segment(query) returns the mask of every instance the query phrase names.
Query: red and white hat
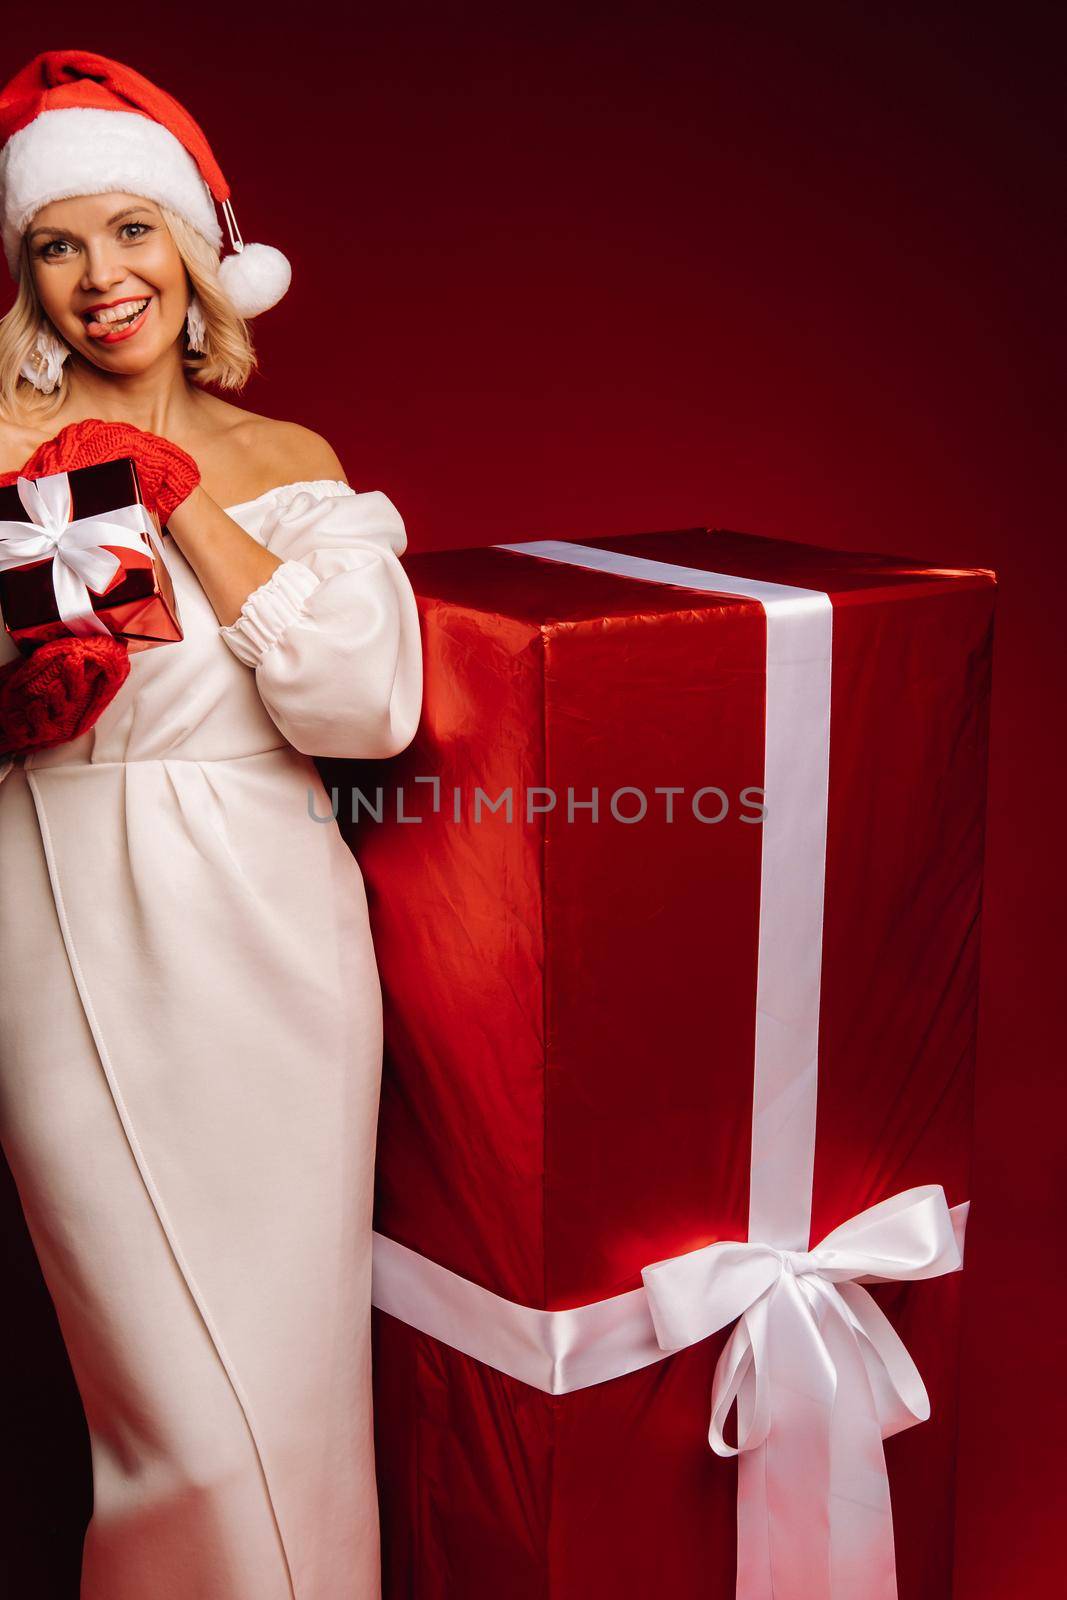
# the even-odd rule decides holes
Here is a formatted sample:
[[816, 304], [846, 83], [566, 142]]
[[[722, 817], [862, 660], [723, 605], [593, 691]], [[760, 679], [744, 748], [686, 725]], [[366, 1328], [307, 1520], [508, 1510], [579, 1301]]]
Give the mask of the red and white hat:
[[163, 203], [181, 215], [219, 252], [224, 241], [214, 203], [221, 204], [233, 252], [219, 263], [220, 285], [240, 315], [250, 318], [276, 304], [288, 289], [292, 270], [284, 254], [270, 246], [243, 243], [230, 204], [230, 189], [199, 125], [173, 97], [127, 66], [91, 52], [52, 51], [38, 55], [0, 90], [0, 214], [4, 251], [13, 276], [17, 273], [21, 237], [38, 211], [52, 201], [100, 193], [125, 192]]

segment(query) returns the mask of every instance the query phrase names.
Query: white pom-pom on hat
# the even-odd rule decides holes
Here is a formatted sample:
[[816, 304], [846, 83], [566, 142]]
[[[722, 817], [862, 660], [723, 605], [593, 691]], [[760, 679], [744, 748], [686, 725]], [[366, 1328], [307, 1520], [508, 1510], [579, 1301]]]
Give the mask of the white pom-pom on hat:
[[224, 293], [241, 317], [253, 318], [278, 303], [288, 290], [292, 275], [291, 264], [282, 252], [269, 245], [253, 243], [244, 246], [243, 251], [225, 257], [220, 263], [219, 280]]
[[292, 271], [290, 263], [283, 253], [274, 247], [257, 243], [245, 244], [238, 229], [231, 204], [228, 198], [222, 202], [222, 211], [228, 227], [233, 253], [221, 260], [219, 268], [219, 281], [223, 291], [241, 317], [252, 318], [272, 307], [284, 296], [291, 282]]

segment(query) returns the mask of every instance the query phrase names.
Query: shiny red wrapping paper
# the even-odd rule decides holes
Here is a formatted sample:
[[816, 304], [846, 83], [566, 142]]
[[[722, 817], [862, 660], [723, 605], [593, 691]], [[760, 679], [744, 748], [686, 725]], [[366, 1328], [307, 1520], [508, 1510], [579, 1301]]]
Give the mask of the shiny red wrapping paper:
[[[487, 547], [408, 558], [424, 626], [425, 706], [417, 740], [394, 761], [325, 768], [367, 886], [387, 1020], [374, 1227], [501, 1296], [554, 1311], [640, 1287], [642, 1265], [747, 1233], [761, 835], [741, 792], [762, 784], [766, 621], [757, 601], [646, 583]], [[585, 542], [640, 557], [827, 591], [834, 605], [830, 779], [812, 1242], [868, 1205], [911, 1186], [940, 1182], [951, 1206], [969, 1198], [994, 575], [721, 532], [692, 530]], [[731, 1599], [735, 1583], [736, 1465], [711, 1453], [707, 1437], [712, 1376], [725, 1332], [625, 1377], [555, 1397], [499, 1373], [375, 1311], [376, 1424], [386, 1600]], [[962, 1274], [871, 1289], [917, 1361], [932, 1400], [933, 1419], [887, 1441], [901, 1600], [949, 1600]], [[629, 825], [611, 815], [610, 798], [620, 789], [641, 790], [649, 809]], [[694, 817], [693, 795], [714, 785], [729, 807], [715, 824]], [[353, 787], [372, 803], [382, 787], [384, 820], [349, 821]], [[527, 790], [553, 788], [557, 808], [526, 821]], [[474, 807], [477, 788], [493, 802], [511, 788], [514, 814]], [[599, 790], [600, 816], [566, 806], [568, 787], [579, 804]], [[697, 803], [712, 818], [724, 802], [709, 791]], [[622, 816], [641, 809], [630, 793], [617, 798]], [[675, 787], [673, 822], [657, 788]]]
[[[88, 591], [93, 612], [132, 653], [163, 643], [180, 641], [183, 635], [169, 571], [160, 556], [146, 547], [141, 550], [101, 542], [122, 563], [101, 594]], [[24, 654], [49, 640], [71, 634], [58, 613], [52, 575], [52, 560], [47, 558], [0, 572], [0, 602], [7, 631]], [[129, 457], [69, 471], [71, 518], [89, 517], [143, 502], [135, 463]], [[30, 522], [14, 483], [0, 485], [0, 520]], [[158, 517], [148, 512], [160, 538]]]

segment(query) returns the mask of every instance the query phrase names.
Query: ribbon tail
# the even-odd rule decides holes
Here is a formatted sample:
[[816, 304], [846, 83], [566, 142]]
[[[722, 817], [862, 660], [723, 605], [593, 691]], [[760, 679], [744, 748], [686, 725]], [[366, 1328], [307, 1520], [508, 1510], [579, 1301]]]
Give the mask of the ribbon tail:
[[63, 623], [72, 634], [83, 637], [102, 634], [109, 635], [111, 631], [94, 612], [86, 583], [57, 555], [52, 564], [52, 576], [58, 614]]
[[929, 1419], [931, 1411], [929, 1397], [920, 1373], [902, 1340], [872, 1296], [858, 1284], [843, 1283], [837, 1286], [846, 1316], [850, 1318], [858, 1350], [865, 1366], [875, 1412], [882, 1439]]
[[831, 1448], [836, 1378], [823, 1344], [816, 1314], [792, 1274], [783, 1277], [768, 1302], [766, 1336], [768, 1370], [773, 1372], [771, 1425], [764, 1443], [744, 1453], [739, 1464], [737, 1600], [838, 1600], [831, 1584]]
[[823, 1321], [823, 1336], [838, 1377], [832, 1424], [830, 1497], [831, 1587], [827, 1595], [834, 1600], [898, 1600], [891, 1501], [882, 1438], [882, 1430], [863, 1352], [844, 1310], [831, 1307]]
[[772, 1558], [773, 1543], [769, 1532], [772, 1519], [768, 1486], [768, 1443], [764, 1443], [740, 1454], [738, 1462], [737, 1527], [737, 1567], [736, 1600], [769, 1600], [777, 1595]]

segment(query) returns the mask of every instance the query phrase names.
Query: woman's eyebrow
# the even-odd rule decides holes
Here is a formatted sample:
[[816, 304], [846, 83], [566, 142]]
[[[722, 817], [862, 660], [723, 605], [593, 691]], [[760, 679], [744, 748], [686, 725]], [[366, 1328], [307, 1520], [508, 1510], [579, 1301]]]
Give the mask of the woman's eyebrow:
[[[110, 226], [123, 219], [137, 213], [153, 214], [151, 207], [144, 205], [136, 205], [124, 209], [110, 217], [105, 225]], [[28, 236], [32, 239], [41, 234], [66, 234], [72, 230], [52, 226], [33, 229]]]
[[140, 204], [134, 206], [128, 207], [110, 217], [105, 225], [110, 226], [124, 218], [139, 212], [144, 212], [150, 215], [152, 214], [153, 208], [145, 204]]

